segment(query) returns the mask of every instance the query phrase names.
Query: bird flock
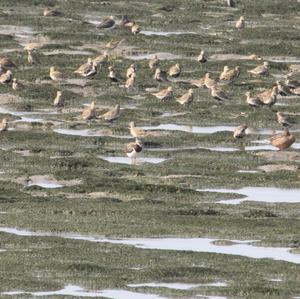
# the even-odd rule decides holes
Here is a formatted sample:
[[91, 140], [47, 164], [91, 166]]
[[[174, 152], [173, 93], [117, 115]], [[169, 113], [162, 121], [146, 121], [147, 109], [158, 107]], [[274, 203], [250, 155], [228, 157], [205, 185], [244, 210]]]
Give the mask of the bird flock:
[[[158, 83], [158, 91], [148, 94], [163, 102], [171, 101], [174, 97], [174, 90], [177, 84], [182, 83], [190, 85], [188, 91], [175, 99], [178, 104], [187, 107], [193, 103], [194, 97], [194, 88], [206, 88], [210, 93], [212, 98], [222, 103], [232, 100], [223, 88], [227, 85], [234, 85], [240, 76], [241, 72], [247, 73], [248, 76], [261, 77], [270, 75], [270, 63], [255, 55], [248, 56], [259, 63], [255, 68], [246, 70], [239, 66], [231, 68], [225, 65], [218, 78], [213, 78], [209, 71], [202, 78], [186, 81], [178, 79], [182, 72], [182, 66], [178, 63], [174, 64], [167, 70], [161, 70], [160, 61], [156, 54], [148, 62], [149, 70], [153, 75], [153, 80]], [[127, 91], [136, 90], [136, 79], [139, 71], [137, 63], [132, 63], [123, 76], [114, 66], [110, 64], [111, 52], [125, 42], [125, 39], [111, 41], [105, 45], [105, 51], [94, 58], [89, 57], [85, 63], [79, 66], [73, 73], [84, 78], [91, 78], [96, 75], [99, 70], [107, 67], [108, 73], [107, 77], [112, 84], [116, 84]], [[300, 95], [300, 80], [289, 80], [289, 74], [300, 71], [299, 65], [291, 65], [285, 82], [277, 81], [270, 88], [259, 93], [247, 91], [245, 95], [245, 103], [257, 110], [262, 106], [271, 107], [276, 103], [278, 96]], [[288, 128], [294, 124], [294, 119], [276, 110], [277, 122], [285, 128], [282, 133], [272, 136], [269, 140], [271, 144], [281, 150], [288, 149], [295, 141], [295, 136], [290, 133]], [[26, 87], [17, 80], [17, 65], [7, 57], [2, 57], [0, 61], [0, 85], [11, 85], [13, 90], [21, 90]], [[104, 19], [96, 26], [96, 30], [106, 31], [117, 26], [123, 27], [130, 30], [133, 35], [140, 34], [141, 26], [124, 15], [118, 23], [113, 15]], [[135, 159], [142, 150], [142, 140], [149, 134], [144, 129], [136, 127], [133, 120], [129, 125], [129, 132], [136, 139], [125, 146], [124, 151], [128, 157]], [[95, 118], [110, 122], [115, 121], [121, 114], [121, 109], [119, 104], [102, 115], [97, 115], [96, 102], [92, 101], [90, 105], [82, 111], [81, 118], [88, 122]], [[27, 61], [30, 66], [39, 67], [40, 63], [38, 51], [41, 46], [37, 43], [28, 43], [24, 49], [27, 53]], [[58, 84], [68, 79], [64, 72], [54, 65], [49, 68], [49, 78]], [[58, 90], [52, 105], [59, 111], [65, 106], [63, 92]], [[233, 132], [233, 138], [243, 138], [247, 135], [248, 124], [241, 124]], [[52, 8], [45, 8], [43, 15], [47, 17], [61, 17], [64, 13]], [[209, 63], [209, 56], [204, 50], [200, 50], [200, 55], [194, 59], [201, 65]], [[240, 31], [247, 27], [247, 21], [243, 15], [235, 22], [235, 30]], [[4, 118], [0, 124], [0, 131], [6, 131], [9, 126], [9, 118]], [[234, 0], [227, 0], [227, 4], [230, 8], [235, 6]], [[170, 86], [161, 87], [162, 84]]]

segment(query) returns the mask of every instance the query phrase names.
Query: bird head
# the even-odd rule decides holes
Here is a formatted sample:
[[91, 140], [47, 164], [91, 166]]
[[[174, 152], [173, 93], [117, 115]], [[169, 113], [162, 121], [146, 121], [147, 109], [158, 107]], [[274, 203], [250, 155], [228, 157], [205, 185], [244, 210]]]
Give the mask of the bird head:
[[266, 61], [262, 64], [266, 67], [269, 67], [269, 62]]
[[171, 86], [167, 88], [167, 91], [172, 92], [173, 92], [173, 88]]
[[134, 122], [132, 120], [129, 124], [129, 128], [134, 128], [135, 126]]

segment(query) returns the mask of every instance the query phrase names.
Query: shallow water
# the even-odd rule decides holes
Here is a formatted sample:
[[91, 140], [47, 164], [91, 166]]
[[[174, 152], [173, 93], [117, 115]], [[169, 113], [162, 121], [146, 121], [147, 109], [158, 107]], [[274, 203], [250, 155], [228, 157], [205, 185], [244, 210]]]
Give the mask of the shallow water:
[[82, 130], [69, 129], [57, 128], [59, 129], [54, 129], [53, 132], [59, 133], [59, 134], [75, 136], [89, 137], [106, 136], [107, 135], [107, 131], [105, 136], [105, 131], [99, 130], [81, 129]]
[[161, 36], [179, 35], [193, 34], [197, 34], [196, 32], [186, 31], [179, 31], [175, 32], [167, 31], [151, 31], [141, 30], [140, 33], [145, 35], [148, 36], [154, 35]]
[[162, 158], [158, 158], [142, 157], [138, 157], [135, 161], [132, 159], [128, 157], [122, 157], [104, 156], [99, 156], [100, 159], [107, 161], [111, 163], [116, 163], [132, 165], [138, 165], [146, 163], [157, 164], [161, 163], [167, 160], [168, 159]]
[[206, 192], [230, 193], [235, 193], [240, 194], [246, 196], [245, 198], [218, 201], [217, 203], [228, 204], [239, 204], [245, 201], [265, 202], [272, 203], [300, 203], [300, 189], [285, 189], [270, 187], [245, 187], [240, 189], [197, 189], [197, 191]]
[[152, 53], [132, 55], [125, 55], [124, 57], [127, 59], [138, 61], [141, 60], [148, 60], [152, 59], [155, 54], [159, 60], [170, 60], [183, 59], [183, 56], [165, 52], [159, 52], [155, 53]]
[[58, 234], [47, 232], [35, 232], [14, 228], [4, 227], [0, 227], [0, 232], [22, 236], [54, 237], [59, 237], [67, 239], [81, 240], [98, 243], [106, 243], [135, 246], [136, 248], [147, 249], [172, 250], [181, 251], [206, 252], [211, 253], [217, 253], [229, 255], [238, 255], [246, 257], [259, 259], [266, 258], [285, 261], [293, 263], [300, 264], [300, 254], [294, 254], [288, 251], [292, 248], [284, 247], [258, 246], [251, 244], [255, 241], [249, 240], [228, 240], [231, 245], [219, 245], [213, 244], [219, 239], [205, 238], [142, 238], [120, 239], [109, 239], [98, 236], [73, 234], [69, 233], [62, 233]]
[[56, 180], [46, 176], [42, 176], [38, 175], [39, 176], [34, 176], [30, 177], [30, 180], [27, 186], [29, 187], [32, 186], [37, 186], [50, 189], [59, 188], [63, 187], [63, 185], [58, 183]]
[[162, 283], [152, 282], [150, 283], [133, 284], [129, 284], [126, 286], [133, 287], [147, 287], [160, 288], [160, 287], [173, 289], [182, 290], [187, 290], [199, 287], [204, 287], [208, 286], [215, 287], [226, 287], [228, 283], [222, 282], [202, 283], [197, 284], [183, 283]]

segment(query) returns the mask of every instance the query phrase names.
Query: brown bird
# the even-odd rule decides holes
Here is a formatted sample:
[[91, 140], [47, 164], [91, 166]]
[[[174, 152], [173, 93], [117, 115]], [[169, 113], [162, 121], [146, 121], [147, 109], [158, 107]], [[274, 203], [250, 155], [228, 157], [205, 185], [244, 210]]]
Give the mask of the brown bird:
[[258, 66], [253, 69], [249, 70], [248, 73], [250, 73], [254, 75], [256, 75], [263, 76], [268, 74], [269, 70], [269, 63], [267, 62], [263, 62], [263, 64]]
[[95, 64], [91, 58], [88, 58], [88, 61], [80, 66], [77, 70], [74, 71], [74, 73], [78, 74], [84, 77], [89, 77], [94, 75], [98, 72], [97, 71]]
[[8, 58], [0, 58], [0, 66], [6, 68], [16, 68], [16, 66], [14, 62]]
[[104, 65], [107, 62], [108, 58], [108, 54], [105, 50], [104, 53], [100, 55], [99, 55], [95, 58], [93, 59], [93, 63], [95, 66], [96, 67], [100, 66], [100, 67]]
[[133, 88], [134, 88], [135, 81], [136, 77], [136, 73], [134, 73], [131, 75], [132, 76], [128, 78], [125, 83], [125, 87], [128, 91], [129, 90]]
[[210, 87], [211, 91], [211, 94], [213, 98], [221, 101], [226, 101], [230, 99], [226, 94], [225, 92], [213, 85], [213, 86]]
[[123, 81], [123, 77], [111, 66], [107, 69], [109, 69], [109, 72], [108, 77], [111, 81], [115, 83], [119, 83], [119, 82]]
[[193, 89], [189, 89], [188, 92], [183, 95], [177, 99], [175, 100], [179, 103], [183, 105], [188, 105], [192, 103], [193, 101]]
[[140, 140], [136, 138], [135, 142], [133, 142], [129, 143], [125, 146], [124, 151], [128, 157], [133, 159], [135, 162], [136, 157], [141, 153], [142, 149], [142, 144]]
[[245, 137], [246, 133], [246, 131], [248, 127], [247, 125], [240, 125], [242, 126], [238, 126], [234, 131], [233, 136], [235, 138], [241, 138]]
[[226, 74], [230, 69], [226, 64], [223, 69], [223, 70], [220, 75], [219, 80], [222, 80], [225, 76]]
[[209, 89], [210, 88], [213, 86], [216, 86], [217, 84], [217, 83], [214, 79], [210, 78], [210, 73], [206, 73], [204, 79], [204, 86]]
[[270, 140], [271, 144], [281, 150], [283, 150], [289, 148], [295, 141], [296, 140], [294, 135], [290, 134], [289, 130], [286, 128], [283, 133], [277, 134], [271, 137]]
[[277, 100], [278, 91], [278, 87], [276, 86], [275, 85], [272, 89], [268, 90], [265, 91], [259, 94], [258, 93], [258, 97], [263, 104], [269, 106], [271, 106], [275, 104]]
[[62, 97], [62, 93], [61, 91], [57, 91], [57, 94], [55, 98], [53, 103], [54, 107], [59, 108], [65, 107], [64, 106], [64, 101]]
[[31, 43], [26, 44], [24, 48], [24, 50], [28, 51], [32, 50], [30, 51], [34, 51], [39, 49], [43, 47], [43, 43], [39, 42], [41, 43], [33, 42], [29, 42]]
[[286, 86], [287, 86], [292, 89], [294, 89], [300, 87], [300, 80], [292, 80], [286, 79], [285, 82]]
[[239, 30], [244, 29], [245, 27], [245, 21], [244, 16], [241, 16], [237, 22], [236, 23], [235, 27]]
[[105, 45], [105, 49], [106, 48], [110, 50], [114, 50], [115, 49], [125, 41], [125, 39], [121, 39], [123, 40], [113, 40], [109, 42]]
[[203, 50], [201, 50], [201, 52], [197, 59], [197, 60], [199, 63], [203, 63], [207, 62], [208, 59], [207, 56]]
[[0, 124], [0, 132], [3, 131], [7, 131], [8, 127], [8, 119], [6, 118], [4, 118]]
[[63, 14], [59, 11], [54, 9], [49, 8], [45, 8], [43, 14], [43, 16], [47, 17], [52, 16], [60, 16]]
[[138, 138], [142, 137], [145, 137], [147, 134], [145, 130], [141, 128], [135, 126], [135, 124], [133, 121], [129, 123], [130, 134], [134, 137]]
[[159, 62], [160, 62], [158, 58], [157, 59], [157, 55], [153, 55], [155, 56], [149, 61], [149, 67], [151, 70], [158, 67], [159, 66]]
[[137, 34], [141, 31], [141, 27], [137, 24], [135, 22], [131, 28], [131, 32], [135, 35]]
[[0, 75], [2, 75], [2, 74], [6, 73], [7, 69], [3, 67], [0, 65]]
[[[240, 68], [241, 67], [237, 66], [233, 69], [228, 69], [224, 74], [224, 70], [220, 77], [220, 83], [227, 84], [229, 84], [236, 80], [239, 77], [240, 73]], [[225, 66], [224, 69], [225, 71]]]
[[114, 27], [115, 23], [114, 18], [115, 17], [111, 16], [104, 19], [104, 20], [99, 23], [96, 27], [98, 29], [106, 29]]
[[[296, 88], [291, 90], [293, 94], [298, 95], [300, 95], [300, 87]], [[0, 78], [1, 78], [1, 77], [0, 76]]]
[[200, 79], [191, 80], [190, 83], [192, 86], [195, 86], [199, 88], [203, 88], [205, 85], [205, 79], [204, 77]]
[[176, 63], [174, 66], [170, 67], [169, 71], [168, 72], [169, 76], [176, 78], [179, 77], [179, 76], [181, 72], [181, 68], [179, 64], [180, 63]]
[[83, 110], [82, 114], [82, 118], [85, 120], [90, 120], [96, 117], [96, 112], [95, 103], [96, 102], [92, 101], [91, 106]]
[[280, 81], [276, 81], [278, 92], [281, 96], [287, 96], [291, 94], [291, 91], [289, 87], [285, 85], [281, 82]]
[[35, 66], [39, 64], [40, 64], [40, 63], [35, 51], [33, 50], [27, 50], [28, 56], [27, 60], [30, 65]]
[[156, 93], [152, 93], [152, 95], [161, 100], [164, 101], [170, 100], [173, 96], [173, 88], [171, 87], [169, 87]]
[[277, 122], [283, 126], [286, 127], [292, 126], [293, 125], [295, 121], [287, 115], [285, 115], [281, 112], [278, 112], [276, 113], [277, 117]]
[[114, 108], [100, 116], [97, 118], [103, 119], [107, 121], [112, 121], [120, 117], [120, 106], [118, 103]]
[[249, 106], [254, 107], [258, 107], [263, 105], [263, 104], [260, 99], [259, 97], [251, 97], [250, 92], [247, 92], [245, 93], [246, 97], [246, 101]]
[[129, 68], [127, 69], [126, 74], [126, 78], [130, 78], [132, 74], [136, 74], [136, 70], [137, 70], [136, 64], [131, 64]]
[[12, 72], [9, 70], [7, 70], [6, 73], [2, 74], [0, 77], [0, 84], [7, 84], [11, 82], [12, 80]]
[[64, 74], [56, 69], [55, 67], [50, 67], [50, 71], [49, 74], [50, 78], [54, 81], [61, 81], [66, 80], [66, 78], [65, 74]]
[[24, 85], [18, 82], [16, 78], [13, 78], [12, 83], [12, 89], [18, 91], [16, 90], [20, 90], [24, 88]]
[[163, 72], [160, 68], [157, 68], [154, 75], [154, 79], [159, 82], [169, 82], [169, 80], [167, 78], [167, 74], [164, 70]]
[[123, 15], [119, 25], [121, 26], [125, 26], [133, 21], [130, 21], [127, 15]]

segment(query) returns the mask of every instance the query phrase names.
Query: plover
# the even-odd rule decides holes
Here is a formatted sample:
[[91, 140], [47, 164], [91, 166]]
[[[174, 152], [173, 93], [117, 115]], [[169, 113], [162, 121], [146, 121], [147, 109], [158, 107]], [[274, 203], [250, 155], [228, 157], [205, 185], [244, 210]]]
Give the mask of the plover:
[[88, 58], [88, 61], [80, 66], [77, 70], [74, 71], [74, 73], [78, 74], [84, 77], [89, 77], [94, 75], [98, 72], [97, 71], [95, 64], [96, 65], [91, 58]]
[[285, 116], [282, 112], [278, 112], [276, 113], [277, 117], [277, 122], [283, 126], [286, 127], [292, 126], [295, 122], [290, 116], [286, 115]]
[[0, 124], [0, 131], [7, 131], [8, 127], [8, 120], [9, 119], [6, 118], [2, 119], [2, 120]]
[[103, 119], [107, 121], [112, 121], [120, 117], [120, 106], [118, 103], [114, 108], [103, 114], [98, 117], [99, 119]]
[[258, 75], [263, 76], [268, 74], [269, 70], [269, 63], [265, 61], [264, 63], [263, 61], [263, 64], [258, 66], [253, 69], [252, 69], [247, 72], [257, 76]]
[[7, 70], [6, 73], [2, 74], [0, 77], [0, 83], [3, 84], [7, 84], [11, 82], [12, 80], [12, 74], [11, 70]]
[[55, 81], [62, 81], [66, 80], [66, 75], [60, 71], [58, 70], [54, 67], [50, 67], [49, 75], [52, 80]]
[[257, 97], [251, 97], [251, 95], [249, 91], [245, 93], [246, 97], [246, 101], [249, 106], [254, 107], [259, 107], [263, 105], [263, 104], [260, 99], [260, 98], [256, 96]]
[[106, 18], [102, 21], [95, 27], [98, 29], [106, 29], [111, 28], [115, 26], [115, 21], [113, 16], [109, 16], [111, 17]]
[[45, 8], [43, 12], [43, 16], [47, 17], [52, 16], [61, 16], [62, 14], [61, 12], [55, 9], [50, 8], [46, 7], [48, 8]]
[[269, 139], [272, 145], [276, 147], [281, 150], [283, 150], [289, 148], [295, 141], [296, 140], [294, 135], [290, 134], [289, 130], [286, 128], [283, 133], [277, 134], [273, 136]]
[[187, 93], [184, 94], [180, 97], [176, 99], [177, 102], [183, 105], [188, 105], [192, 103], [193, 101], [193, 89], [189, 89]]
[[236, 21], [235, 27], [239, 30], [244, 29], [245, 27], [245, 21], [244, 16], [241, 16], [237, 22]]
[[61, 91], [57, 91], [57, 93], [53, 103], [54, 107], [59, 108], [65, 107], [64, 106], [64, 101], [62, 97], [62, 93]]
[[27, 50], [28, 55], [27, 59], [28, 63], [29, 64], [33, 66], [35, 66], [39, 64], [40, 64], [39, 60], [36, 54], [35, 50]]
[[164, 101], [170, 100], [173, 96], [173, 89], [172, 87], [168, 87], [168, 88], [162, 90], [156, 93], [152, 93], [152, 95], [156, 97], [156, 98], [161, 100]]
[[119, 83], [119, 82], [123, 81], [123, 77], [111, 66], [108, 68], [109, 72], [108, 77], [111, 81], [115, 83]]
[[276, 86], [275, 85], [272, 89], [268, 90], [265, 91], [257, 95], [258, 96], [260, 100], [264, 105], [271, 106], [275, 104], [277, 100], [278, 91], [278, 87]]
[[160, 62], [157, 56], [158, 55], [154, 55], [154, 56], [153, 58], [149, 60], [149, 67], [151, 70], [158, 67], [159, 66], [159, 62]]
[[132, 74], [136, 74], [136, 70], [137, 70], [136, 64], [131, 64], [129, 68], [127, 69], [126, 74], [126, 78], [130, 78]]
[[242, 126], [238, 126], [234, 131], [233, 136], [235, 138], [241, 138], [245, 137], [246, 133], [246, 131], [248, 127], [247, 125], [240, 125]]
[[154, 79], [159, 82], [169, 82], [169, 80], [167, 78], [167, 74], [164, 70], [163, 72], [160, 68], [157, 68], [155, 71], [154, 75]]
[[129, 124], [130, 134], [134, 137], [139, 138], [144, 137], [146, 136], [146, 132], [143, 128], [137, 127], [136, 127], [134, 122], [132, 120]]
[[211, 91], [211, 94], [213, 98], [221, 101], [226, 101], [230, 99], [226, 94], [225, 92], [213, 85], [213, 86], [210, 87]]
[[217, 84], [217, 83], [214, 79], [210, 78], [210, 73], [206, 73], [204, 79], [204, 86], [209, 89], [210, 88], [213, 86], [216, 86]]
[[[233, 69], [228, 69], [224, 74], [224, 70], [220, 77], [220, 83], [227, 84], [229, 84], [236, 80], [239, 77], [240, 73], [240, 68], [241, 67], [237, 66]], [[224, 69], [225, 71], [225, 66]]]
[[82, 118], [85, 120], [90, 120], [96, 117], [96, 112], [95, 103], [93, 100], [89, 107], [83, 110], [82, 114]]
[[181, 68], [179, 64], [180, 63], [177, 63], [173, 66], [171, 66], [168, 72], [168, 75], [175, 78], [179, 77], [179, 76], [181, 72]]
[[142, 151], [142, 143], [137, 137], [135, 141], [136, 142], [133, 142], [129, 143], [125, 146], [124, 151], [128, 157], [134, 160], [134, 162], [137, 157]]
[[207, 62], [208, 59], [206, 54], [202, 49], [200, 53], [200, 54], [197, 58], [197, 60], [199, 63], [203, 63]]

